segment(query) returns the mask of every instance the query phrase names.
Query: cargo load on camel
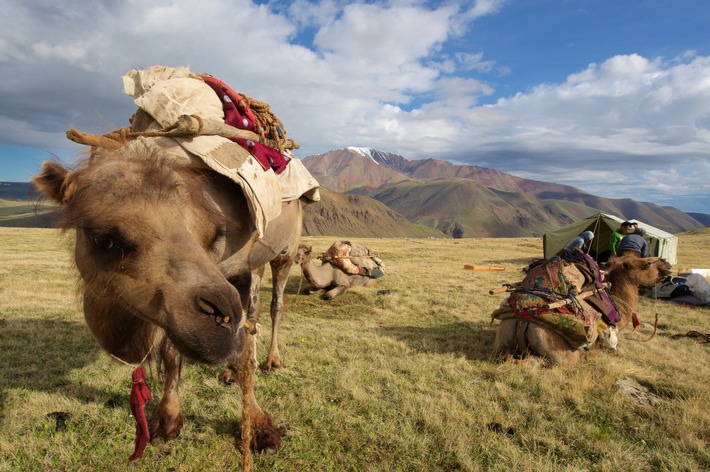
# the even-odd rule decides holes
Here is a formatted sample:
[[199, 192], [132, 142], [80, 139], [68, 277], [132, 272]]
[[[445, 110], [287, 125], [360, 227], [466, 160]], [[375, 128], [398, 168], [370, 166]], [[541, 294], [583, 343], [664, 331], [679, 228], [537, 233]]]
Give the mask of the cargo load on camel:
[[[573, 349], [587, 349], [597, 338], [600, 333], [614, 327], [619, 320], [619, 316], [597, 265], [591, 258], [582, 253], [573, 262], [554, 257], [534, 263], [526, 269], [526, 277], [520, 283], [508, 285], [508, 289], [511, 293], [507, 303], [512, 310], [507, 316], [516, 316], [528, 321], [544, 325], [564, 337]], [[493, 317], [500, 319], [503, 313], [496, 312]]]
[[321, 258], [323, 262], [329, 262], [342, 270], [346, 273], [352, 275], [363, 275], [372, 278], [380, 278], [384, 276], [384, 265], [381, 259], [368, 248], [360, 244], [345, 240], [335, 241]]
[[208, 74], [197, 74], [185, 67], [154, 66], [141, 70], [131, 70], [123, 76], [124, 92], [133, 98], [138, 110], [130, 119], [131, 127], [118, 129], [103, 136], [87, 134], [75, 129], [68, 130], [67, 137], [72, 141], [91, 146], [93, 152], [99, 148], [110, 150], [128, 146], [146, 148], [197, 168], [208, 169], [224, 176], [240, 187], [247, 198], [249, 209], [259, 237], [263, 236], [268, 223], [280, 215], [283, 202], [298, 200], [307, 203], [319, 201], [318, 183], [301, 162], [290, 151], [299, 148], [299, 143], [287, 137], [285, 127], [267, 104], [234, 91], [223, 82]]
[[305, 291], [309, 294], [321, 294], [323, 299], [330, 300], [343, 294], [353, 287], [371, 287], [375, 285], [378, 279], [384, 276], [384, 266], [382, 260], [368, 248], [360, 244], [349, 241], [336, 241], [327, 251], [316, 258], [321, 260], [321, 264], [317, 265], [314, 260], [312, 247], [306, 244], [300, 244], [295, 262], [301, 266], [302, 272], [309, 285]]

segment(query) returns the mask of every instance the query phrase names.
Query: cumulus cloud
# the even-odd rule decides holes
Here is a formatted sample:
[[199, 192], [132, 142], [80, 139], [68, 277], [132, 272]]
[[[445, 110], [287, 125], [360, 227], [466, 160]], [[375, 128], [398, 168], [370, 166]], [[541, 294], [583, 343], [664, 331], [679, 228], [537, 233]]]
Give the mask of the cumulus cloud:
[[31, 0], [4, 0], [0, 44], [0, 143], [28, 146], [65, 147], [64, 131], [72, 127], [99, 134], [125, 125], [134, 108], [129, 98], [122, 95], [120, 76], [128, 70], [153, 65], [190, 66], [192, 70], [211, 73], [247, 95], [267, 101], [285, 124], [290, 136], [302, 143], [301, 156], [346, 146], [368, 146], [402, 154], [411, 159], [432, 157], [491, 167], [525, 177], [571, 184], [600, 195], [642, 198], [653, 188], [663, 202], [682, 196], [708, 196], [710, 120], [710, 58], [691, 51], [676, 58], [644, 57], [639, 54], [617, 55], [574, 72], [559, 83], [544, 83], [482, 106], [481, 99], [496, 93], [491, 77], [511, 73], [511, 69], [483, 52], [449, 47], [483, 17], [494, 15], [506, 6], [505, 0], [454, 1], [435, 6], [423, 1], [358, 2], [302, 0], [256, 4], [246, 0], [158, 0], [145, 3], [133, 0], [70, 0], [57, 4]]

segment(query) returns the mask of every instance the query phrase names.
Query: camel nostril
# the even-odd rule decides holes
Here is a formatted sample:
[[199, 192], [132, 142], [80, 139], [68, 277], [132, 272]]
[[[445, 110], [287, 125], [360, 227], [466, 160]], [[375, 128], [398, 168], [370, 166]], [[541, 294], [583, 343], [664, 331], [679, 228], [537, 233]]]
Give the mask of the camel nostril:
[[220, 297], [207, 297], [203, 294], [195, 297], [195, 304], [196, 314], [200, 315], [204, 315], [212, 317], [217, 325], [225, 327], [229, 327], [233, 322], [229, 322], [234, 319], [232, 306], [225, 302], [221, 302]]
[[213, 303], [199, 296], [196, 301], [196, 306], [199, 312], [203, 314], [211, 315], [215, 315], [215, 313], [219, 311]]

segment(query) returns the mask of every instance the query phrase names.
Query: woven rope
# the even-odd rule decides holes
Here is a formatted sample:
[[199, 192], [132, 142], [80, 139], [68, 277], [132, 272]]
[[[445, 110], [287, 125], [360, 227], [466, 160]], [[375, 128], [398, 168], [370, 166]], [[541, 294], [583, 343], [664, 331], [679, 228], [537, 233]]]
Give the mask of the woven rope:
[[266, 103], [249, 97], [240, 93], [256, 117], [258, 122], [257, 126], [259, 135], [262, 139], [262, 142], [269, 146], [277, 149], [282, 152], [286, 149], [297, 149], [301, 146], [295, 140], [287, 138], [284, 126], [280, 119], [270, 110], [270, 106]]

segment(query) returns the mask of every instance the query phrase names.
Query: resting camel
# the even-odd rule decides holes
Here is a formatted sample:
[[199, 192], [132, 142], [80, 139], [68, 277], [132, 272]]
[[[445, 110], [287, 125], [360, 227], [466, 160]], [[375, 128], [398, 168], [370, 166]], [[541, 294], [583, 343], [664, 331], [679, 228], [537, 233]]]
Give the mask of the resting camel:
[[298, 247], [295, 263], [300, 265], [303, 274], [311, 286], [310, 294], [322, 293], [324, 299], [330, 300], [344, 293], [351, 287], [359, 286], [370, 287], [376, 284], [376, 280], [362, 275], [354, 275], [348, 274], [329, 262], [325, 261], [319, 266], [315, 264], [312, 258], [312, 247], [301, 243]]
[[[573, 350], [569, 343], [559, 334], [543, 325], [514, 316], [501, 321], [497, 329], [493, 350], [494, 355], [501, 357], [506, 355], [527, 354], [527, 362], [548, 364], [571, 365], [577, 364], [585, 351]], [[607, 267], [606, 281], [611, 282], [611, 294], [622, 320], [616, 325], [619, 330], [623, 329], [631, 318], [638, 302], [638, 289], [640, 285], [651, 285], [670, 274], [671, 265], [661, 258], [642, 258], [626, 256], [612, 259]], [[511, 307], [504, 302], [504, 306], [494, 312], [496, 316], [511, 312]], [[599, 339], [591, 347], [597, 349]]]
[[256, 327], [259, 283], [266, 263], [270, 263], [273, 275], [273, 298], [271, 304], [272, 344], [265, 366], [273, 368], [281, 365], [277, 344], [277, 333], [283, 307], [283, 291], [296, 251], [302, 225], [302, 210], [300, 201], [285, 202], [280, 216], [269, 223], [265, 235], [257, 240], [246, 199], [238, 186], [222, 176], [207, 170], [198, 171], [135, 142], [113, 151], [102, 151], [71, 171], [56, 163], [44, 162], [42, 172], [33, 180], [43, 194], [61, 205], [60, 228], [76, 231], [75, 260], [82, 284], [84, 316], [90, 330], [104, 350], [127, 363], [136, 364], [145, 359], [159, 358], [165, 378], [163, 395], [149, 424], [151, 437], [175, 438], [184, 424], [177, 393], [183, 357], [210, 364], [228, 363], [228, 371], [239, 378], [243, 393], [242, 451], [249, 458], [249, 444], [257, 450], [278, 449], [283, 433], [256, 402], [251, 374], [253, 368], [251, 339]]

